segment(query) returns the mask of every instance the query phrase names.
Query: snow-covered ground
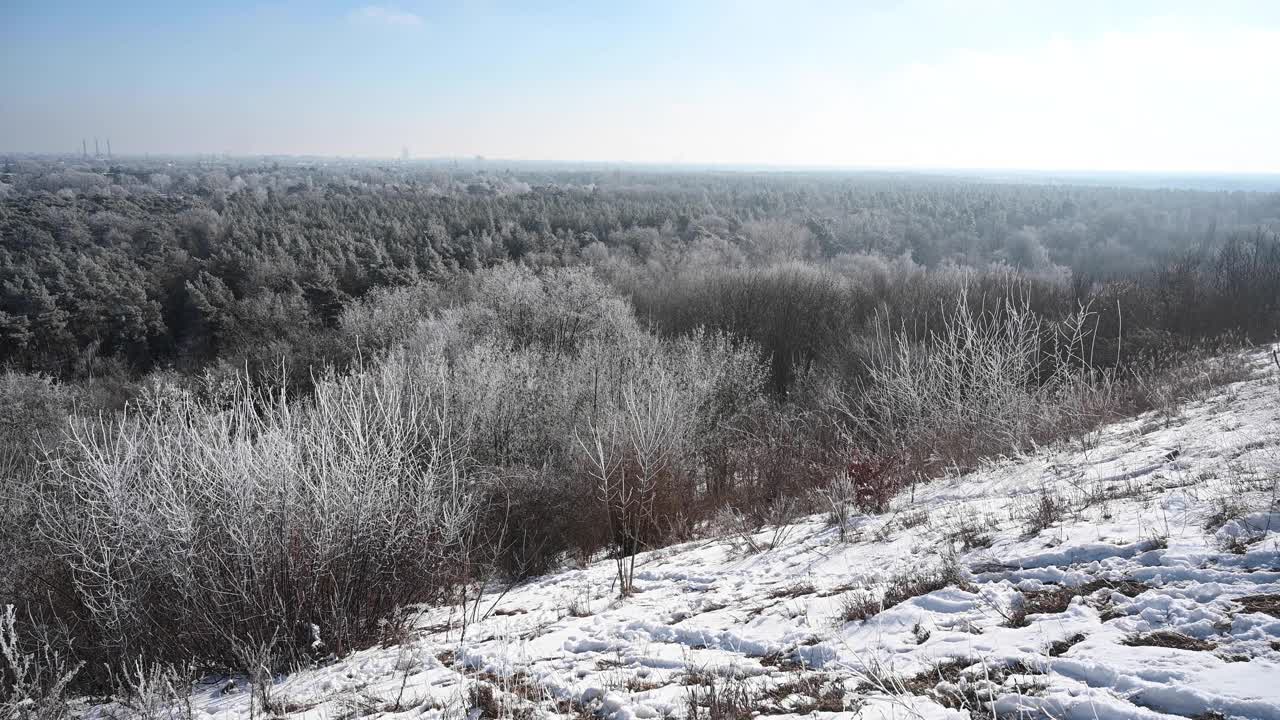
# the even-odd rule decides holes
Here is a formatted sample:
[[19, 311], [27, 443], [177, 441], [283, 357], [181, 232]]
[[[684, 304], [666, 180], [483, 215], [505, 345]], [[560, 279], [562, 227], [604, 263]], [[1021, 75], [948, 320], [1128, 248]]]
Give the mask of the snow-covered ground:
[[[1027, 457], [993, 463], [975, 473], [934, 482], [899, 496], [888, 514], [853, 517], [843, 535], [821, 516], [755, 537], [763, 546], [781, 534], [776, 548], [748, 554], [740, 537], [698, 542], [641, 555], [632, 597], [617, 599], [612, 561], [557, 573], [484, 598], [463, 636], [458, 608], [425, 610], [415, 635], [399, 645], [363, 651], [330, 665], [279, 678], [271, 689], [273, 710], [313, 720], [375, 714], [411, 718], [477, 718], [499, 706], [513, 717], [688, 717], [751, 717], [743, 708], [778, 717], [906, 718], [997, 717], [1108, 718], [1280, 718], [1280, 386], [1269, 356], [1251, 356], [1258, 375], [1169, 415], [1145, 415]], [[249, 716], [250, 696], [242, 681], [200, 685], [192, 702], [197, 712], [227, 719]], [[884, 592], [959, 565], [965, 582], [917, 595], [876, 613]], [[875, 613], [865, 620], [844, 620], [849, 610]]]

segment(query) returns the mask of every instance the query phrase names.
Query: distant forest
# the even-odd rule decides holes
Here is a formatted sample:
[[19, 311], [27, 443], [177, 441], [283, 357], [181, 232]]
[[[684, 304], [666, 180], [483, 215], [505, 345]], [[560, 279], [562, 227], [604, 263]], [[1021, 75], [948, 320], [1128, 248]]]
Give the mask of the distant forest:
[[375, 289], [449, 280], [469, 271], [511, 262], [535, 268], [590, 265], [645, 309], [644, 289], [702, 272], [743, 271], [800, 262], [866, 282], [893, 272], [1007, 269], [1079, 290], [1120, 278], [1212, 266], [1223, 247], [1240, 242], [1267, 249], [1280, 222], [1280, 194], [978, 183], [925, 175], [510, 170], [473, 163], [461, 168], [421, 164], [127, 161], [9, 159], [0, 178], [0, 364], [68, 379], [115, 373], [135, 376], [158, 368], [199, 369], [218, 359], [239, 367], [285, 361], [299, 368], [341, 359], [352, 352], [337, 329], [343, 310]]

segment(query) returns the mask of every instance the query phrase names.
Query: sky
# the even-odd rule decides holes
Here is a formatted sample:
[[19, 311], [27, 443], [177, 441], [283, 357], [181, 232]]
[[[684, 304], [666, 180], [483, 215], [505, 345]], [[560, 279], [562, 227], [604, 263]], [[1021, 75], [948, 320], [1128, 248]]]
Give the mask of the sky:
[[503, 159], [812, 167], [964, 168], [1107, 171], [1280, 173], [1280, 3], [1275, 0], [833, 0], [625, 0], [460, 0], [261, 2], [0, 0], [0, 152], [69, 152], [109, 136], [115, 154], [210, 153], [395, 157], [406, 147], [414, 157], [484, 156]]

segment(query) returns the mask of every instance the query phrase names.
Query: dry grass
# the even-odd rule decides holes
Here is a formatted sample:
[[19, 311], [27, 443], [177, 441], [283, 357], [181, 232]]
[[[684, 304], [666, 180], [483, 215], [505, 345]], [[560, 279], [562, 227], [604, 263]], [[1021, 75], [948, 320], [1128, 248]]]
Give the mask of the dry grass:
[[883, 595], [877, 595], [870, 587], [856, 588], [846, 593], [842, 599], [838, 619], [842, 623], [866, 620], [884, 611], [913, 598], [951, 586], [967, 589], [972, 588], [964, 573], [954, 558], [944, 560], [941, 565], [905, 571], [891, 577], [884, 582], [886, 588]]
[[1025, 679], [1043, 675], [1042, 671], [1022, 663], [996, 665], [970, 658], [955, 658], [938, 662], [933, 668], [909, 678], [888, 680], [887, 686], [898, 694], [907, 694], [925, 696], [950, 709], [968, 712], [970, 718], [997, 718], [993, 703], [998, 695], [1013, 692], [1023, 695], [1037, 695], [1044, 691], [1043, 681]]
[[1027, 623], [1027, 617], [1032, 615], [1064, 613], [1076, 597], [1090, 597], [1100, 590], [1110, 590], [1133, 598], [1150, 588], [1141, 582], [1130, 580], [1113, 581], [1096, 579], [1087, 583], [1076, 586], [1056, 586], [1041, 590], [1022, 592], [1022, 602], [1016, 604], [1006, 623], [1009, 627], [1024, 627]]
[[1076, 597], [1087, 597], [1103, 589], [1109, 589], [1129, 597], [1136, 597], [1150, 589], [1149, 585], [1132, 580], [1105, 580], [1097, 579], [1078, 585], [1065, 585], [1040, 591], [1028, 591], [1023, 593], [1023, 606], [1028, 615], [1053, 614], [1066, 611]]
[[1085, 640], [1087, 636], [1081, 633], [1077, 633], [1067, 638], [1049, 643], [1046, 649], [1047, 655], [1051, 657], [1061, 656], [1074, 646]]
[[1026, 519], [1027, 525], [1025, 532], [1025, 537], [1032, 537], [1051, 527], [1065, 517], [1069, 509], [1069, 504], [1065, 499], [1045, 488], [1038, 495]]
[[854, 708], [846, 700], [847, 689], [843, 679], [824, 673], [797, 672], [794, 677], [770, 688], [762, 693], [764, 699], [758, 712], [763, 715], [782, 714], [811, 715], [818, 712], [846, 712]]
[[816, 590], [812, 583], [806, 582], [799, 582], [770, 591], [767, 597], [774, 598], [794, 598], [815, 593]]
[[945, 536], [949, 543], [960, 548], [964, 552], [990, 547], [994, 540], [991, 530], [996, 528], [985, 526], [973, 517], [966, 516], [958, 519], [954, 525], [946, 529]]
[[1125, 644], [1131, 646], [1148, 646], [1207, 652], [1217, 648], [1214, 643], [1188, 636], [1174, 631], [1163, 630], [1150, 633], [1134, 635], [1125, 639]]
[[1269, 615], [1280, 619], [1280, 594], [1260, 594], [1235, 598], [1235, 602], [1239, 603], [1242, 607], [1242, 612], [1249, 613], [1259, 613]]
[[686, 717], [690, 720], [751, 720], [763, 702], [762, 691], [743, 679], [724, 677], [711, 672], [699, 677], [700, 682], [690, 684], [686, 691], [685, 704]]

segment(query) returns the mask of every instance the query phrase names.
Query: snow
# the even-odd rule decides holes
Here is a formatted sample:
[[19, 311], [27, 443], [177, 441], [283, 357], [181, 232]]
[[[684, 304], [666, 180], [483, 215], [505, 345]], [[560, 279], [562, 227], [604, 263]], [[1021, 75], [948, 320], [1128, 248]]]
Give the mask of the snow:
[[[821, 516], [797, 522], [779, 548], [745, 556], [733, 538], [702, 541], [648, 553], [637, 561], [634, 596], [616, 598], [611, 560], [542, 577], [486, 598], [461, 635], [458, 607], [425, 609], [413, 638], [400, 646], [367, 649], [331, 664], [277, 678], [270, 692], [294, 717], [315, 720], [381, 713], [393, 718], [467, 718], [468, 689], [487, 681], [509, 702], [529, 708], [528, 717], [601, 717], [616, 720], [686, 715], [688, 698], [713, 685], [745, 693], [774, 717], [873, 718], [963, 718], [993, 711], [1000, 716], [1072, 718], [1280, 718], [1280, 620], [1240, 599], [1280, 593], [1280, 381], [1259, 352], [1255, 376], [1169, 414], [1141, 416], [1024, 457], [992, 462], [976, 472], [916, 487], [897, 498], [888, 514], [852, 517], [843, 539]], [[880, 593], [901, 573], [942, 565], [950, 556], [967, 571], [968, 587], [947, 587], [910, 598], [863, 621], [839, 620], [848, 592]], [[198, 716], [219, 720], [250, 718], [250, 695], [243, 680], [221, 678], [202, 683], [191, 702]], [[805, 679], [839, 685], [835, 708], [794, 687]], [[1043, 497], [1055, 499], [1066, 509], [1040, 530], [1029, 520]], [[971, 704], [949, 707], [940, 698], [964, 695]], [[1177, 643], [1143, 644], [1171, 636]], [[966, 549], [962, 539], [984, 535]], [[758, 536], [766, 548], [773, 530]]]

